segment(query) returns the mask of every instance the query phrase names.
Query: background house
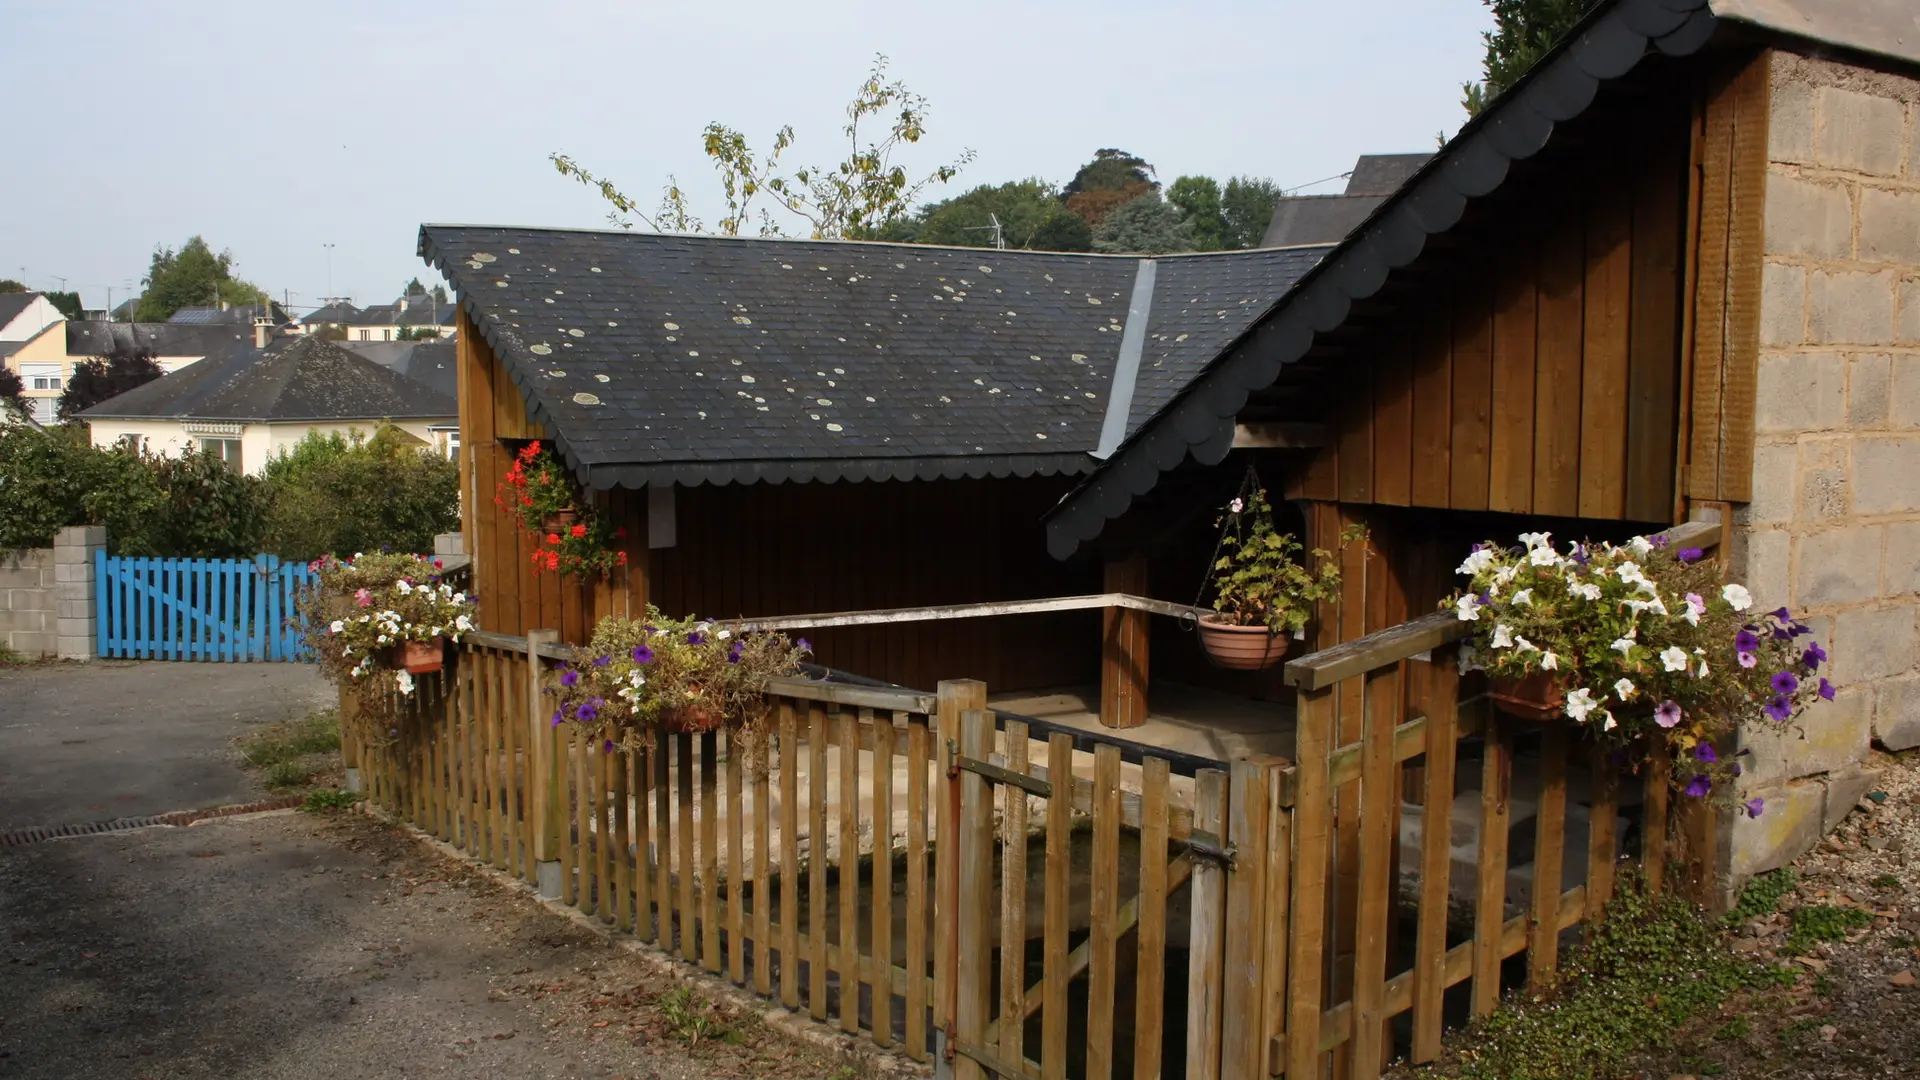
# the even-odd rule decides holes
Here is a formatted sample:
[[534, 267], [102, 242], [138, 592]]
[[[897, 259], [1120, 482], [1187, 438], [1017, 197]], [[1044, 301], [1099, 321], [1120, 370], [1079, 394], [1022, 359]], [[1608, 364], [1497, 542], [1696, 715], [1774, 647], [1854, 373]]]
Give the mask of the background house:
[[354, 318], [346, 323], [348, 341], [399, 341], [403, 333], [415, 337], [422, 336], [451, 337], [455, 329], [455, 312], [452, 304], [436, 300], [431, 293], [404, 296], [389, 305], [374, 305], [361, 310]]
[[334, 299], [299, 319], [295, 332], [302, 334], [312, 334], [324, 331], [338, 331], [342, 332], [360, 316], [360, 310], [346, 299]]
[[314, 432], [366, 433], [385, 421], [425, 443], [433, 441], [432, 426], [452, 422], [457, 412], [452, 399], [330, 343], [304, 336], [277, 340], [263, 350], [237, 351], [220, 358], [208, 358], [82, 412], [96, 446], [126, 445], [174, 457], [190, 446], [222, 455], [236, 471], [259, 473], [270, 459]]
[[64, 320], [57, 319], [44, 326], [32, 336], [23, 340], [0, 340], [0, 362], [20, 377], [31, 418], [43, 426], [55, 422], [58, 401], [72, 366], [65, 352]]
[[64, 319], [64, 315], [43, 294], [36, 292], [18, 292], [14, 293], [0, 293], [0, 342], [24, 342], [36, 336], [47, 327]]
[[1324, 195], [1284, 195], [1278, 198], [1261, 246], [1272, 247], [1338, 242], [1360, 224], [1415, 172], [1432, 157], [1429, 153], [1360, 156], [1349, 175], [1343, 193]]
[[[446, 338], [421, 341], [370, 342], [344, 341], [339, 343], [348, 350], [389, 370], [421, 384], [451, 400], [458, 398], [456, 341]], [[460, 442], [457, 418], [428, 425], [430, 440], [435, 449], [457, 461]]]

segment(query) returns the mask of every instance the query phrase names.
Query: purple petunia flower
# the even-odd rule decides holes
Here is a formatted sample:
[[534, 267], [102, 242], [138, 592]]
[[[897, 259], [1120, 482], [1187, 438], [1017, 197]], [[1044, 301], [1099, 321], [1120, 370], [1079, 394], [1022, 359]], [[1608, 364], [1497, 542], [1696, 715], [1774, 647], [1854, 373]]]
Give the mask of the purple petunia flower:
[[638, 664], [649, 664], [654, 658], [653, 650], [648, 646], [643, 644], [633, 649], [631, 653], [632, 660]]
[[1792, 714], [1791, 704], [1787, 698], [1777, 695], [1764, 709], [1765, 714], [1777, 722], [1784, 722], [1790, 719]]
[[599, 710], [597, 705], [591, 700], [580, 705], [576, 712], [576, 718], [583, 723], [589, 723], [596, 719]]
[[1804, 622], [1795, 621], [1790, 624], [1791, 635], [1795, 637], [1812, 634], [1812, 628]]
[[1705, 774], [1696, 774], [1684, 790], [1684, 794], [1693, 797], [1703, 797], [1711, 793], [1711, 779]]
[[1704, 549], [1697, 547], [1682, 549], [1678, 554], [1679, 560], [1684, 564], [1690, 564], [1701, 560], [1704, 556]]
[[1803, 664], [1810, 670], [1816, 670], [1819, 665], [1828, 659], [1828, 654], [1819, 644], [1810, 642], [1802, 658]]
[[1779, 695], [1792, 695], [1799, 687], [1799, 680], [1791, 673], [1784, 670], [1775, 674], [1770, 681], [1771, 688]]
[[572, 687], [578, 684], [579, 678], [579, 673], [575, 670], [570, 668], [563, 670], [559, 678], [560, 684], [565, 687]]
[[1740, 652], [1754, 652], [1758, 648], [1759, 640], [1751, 630], [1743, 629], [1736, 634], [1734, 641], [1736, 650]]
[[1792, 635], [1790, 630], [1785, 625], [1776, 625], [1771, 630], [1770, 635], [1773, 640], [1780, 641], [1787, 641], [1791, 639]]
[[1741, 651], [1736, 654], [1739, 665], [1745, 669], [1751, 669], [1757, 666], [1757, 654], [1750, 651]]
[[811, 652], [811, 646], [809, 641], [804, 638], [800, 638], [796, 643], [798, 649], [804, 652]]
[[1781, 624], [1790, 626], [1792, 625], [1791, 612], [1783, 606], [1767, 613], [1773, 618]]
[[1719, 757], [1716, 751], [1710, 744], [1702, 742], [1695, 747], [1694, 754], [1698, 761], [1711, 764], [1718, 761]]
[[744, 644], [736, 639], [730, 648], [727, 657], [728, 662], [734, 664], [740, 663], [744, 652]]
[[611, 754], [615, 748], [615, 744], [611, 739], [605, 741], [603, 748], [603, 753]]
[[556, 728], [564, 722], [564, 717], [562, 711], [557, 710], [552, 714], [550, 726]]
[[1655, 718], [1660, 727], [1670, 729], [1676, 726], [1682, 718], [1682, 709], [1677, 703], [1669, 699], [1655, 709]]
[[610, 665], [613, 658], [609, 655], [602, 655], [594, 659], [593, 664], [598, 667], [605, 667]]
[[1749, 818], [1757, 818], [1764, 811], [1765, 799], [1757, 797], [1744, 803], [1746, 812]]
[[1490, 591], [1484, 591], [1476, 596], [1476, 598], [1482, 606], [1492, 604], [1492, 596]]
[[689, 632], [686, 638], [687, 644], [696, 646], [701, 644], [704, 640], [704, 636], [700, 631]]
[[1657, 533], [1647, 538], [1650, 544], [1656, 549], [1666, 547], [1671, 541], [1667, 536]]
[[1818, 696], [1824, 700], [1831, 701], [1835, 698], [1835, 686], [1822, 676], [1819, 681], [1818, 690]]

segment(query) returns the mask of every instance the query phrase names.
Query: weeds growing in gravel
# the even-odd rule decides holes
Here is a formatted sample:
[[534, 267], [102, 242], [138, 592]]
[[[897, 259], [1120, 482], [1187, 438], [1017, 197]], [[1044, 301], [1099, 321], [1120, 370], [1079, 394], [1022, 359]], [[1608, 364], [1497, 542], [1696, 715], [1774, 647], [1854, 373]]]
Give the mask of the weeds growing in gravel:
[[1844, 940], [1851, 931], [1871, 925], [1871, 916], [1859, 909], [1825, 904], [1814, 904], [1800, 907], [1793, 912], [1791, 927], [1784, 949], [1791, 954], [1805, 953], [1815, 942]]
[[1757, 917], [1775, 912], [1779, 907], [1780, 900], [1793, 891], [1798, 881], [1798, 872], [1789, 866], [1752, 877], [1742, 891], [1738, 903], [1724, 916], [1727, 926], [1737, 926]]
[[241, 738], [238, 744], [242, 755], [249, 765], [264, 770], [263, 781], [271, 790], [290, 790], [305, 787], [326, 763], [318, 759], [339, 750], [340, 742], [339, 723], [336, 711], [328, 710], [294, 721], [266, 726]]
[[676, 1035], [688, 1041], [690, 1047], [696, 1047], [703, 1040], [726, 1039], [731, 1035], [730, 1029], [719, 1017], [713, 1004], [700, 997], [687, 987], [679, 987], [662, 996], [659, 1003], [661, 1014]]
[[304, 811], [316, 813], [330, 812], [350, 808], [362, 798], [361, 794], [341, 789], [318, 789], [309, 793], [302, 808]]

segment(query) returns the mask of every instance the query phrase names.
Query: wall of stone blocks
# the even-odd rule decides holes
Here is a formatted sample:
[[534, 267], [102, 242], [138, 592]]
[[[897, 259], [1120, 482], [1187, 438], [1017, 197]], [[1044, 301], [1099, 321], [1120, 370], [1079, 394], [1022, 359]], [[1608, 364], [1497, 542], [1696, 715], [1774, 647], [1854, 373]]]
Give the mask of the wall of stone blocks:
[[57, 656], [57, 607], [54, 552], [51, 548], [0, 552], [0, 645], [17, 656], [30, 660]]
[[1873, 740], [1893, 750], [1920, 745], [1920, 378], [1920, 148], [1915, 147], [1920, 81], [1830, 60], [1777, 52], [1772, 57], [1772, 113], [1766, 198], [1764, 287], [1757, 391], [1754, 501], [1737, 511], [1736, 568], [1764, 610], [1785, 604], [1811, 621], [1833, 658], [1830, 675], [1840, 688], [1836, 700], [1807, 712], [1801, 734], [1752, 732], [1746, 742], [1756, 751], [1748, 787], [1769, 802], [1760, 819], [1736, 819], [1731, 856], [1735, 878], [1784, 864], [1817, 841], [1872, 785], [1865, 763]]

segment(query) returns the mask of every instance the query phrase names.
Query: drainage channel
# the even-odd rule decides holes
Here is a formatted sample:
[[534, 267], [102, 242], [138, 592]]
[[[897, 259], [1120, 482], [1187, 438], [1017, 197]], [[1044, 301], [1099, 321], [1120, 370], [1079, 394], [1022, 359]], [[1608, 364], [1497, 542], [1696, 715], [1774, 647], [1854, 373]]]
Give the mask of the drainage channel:
[[286, 797], [277, 799], [198, 810], [180, 810], [152, 816], [122, 818], [105, 821], [49, 826], [33, 826], [0, 833], [0, 848], [14, 847], [63, 838], [126, 832], [150, 827], [180, 827], [211, 819], [297, 807], [306, 801], [301, 797]]

